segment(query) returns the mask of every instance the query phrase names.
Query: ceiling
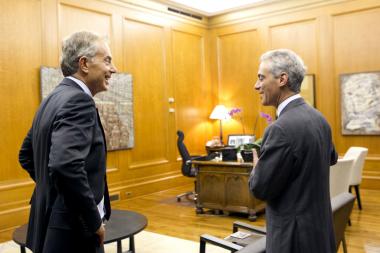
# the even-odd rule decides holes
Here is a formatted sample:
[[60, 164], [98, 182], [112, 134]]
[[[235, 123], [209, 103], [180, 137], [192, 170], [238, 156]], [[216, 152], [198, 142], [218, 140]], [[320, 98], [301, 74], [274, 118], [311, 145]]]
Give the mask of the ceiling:
[[233, 11], [244, 9], [250, 7], [252, 7], [263, 4], [267, 4], [270, 2], [274, 2], [274, 0], [155, 0], [155, 1], [174, 7], [181, 8], [181, 10], [185, 10], [190, 11], [196, 14], [200, 14], [203, 16], [209, 17], [226, 13]]

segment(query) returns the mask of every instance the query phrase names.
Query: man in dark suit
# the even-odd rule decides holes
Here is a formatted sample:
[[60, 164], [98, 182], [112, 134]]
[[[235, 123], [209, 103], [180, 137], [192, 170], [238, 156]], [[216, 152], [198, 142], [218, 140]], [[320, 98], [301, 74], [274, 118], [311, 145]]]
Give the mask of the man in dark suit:
[[101, 91], [107, 90], [109, 77], [116, 72], [109, 47], [103, 38], [89, 32], [79, 32], [73, 34], [63, 42], [61, 64], [61, 68], [65, 78], [42, 102], [34, 118], [33, 123], [22, 145], [19, 156], [20, 164], [30, 175], [36, 184], [31, 201], [31, 206], [27, 236], [27, 246], [35, 253], [104, 252], [103, 244], [105, 233], [104, 225], [102, 221], [110, 217], [110, 205], [106, 177], [106, 146], [102, 126], [92, 96]]
[[322, 114], [306, 103], [299, 93], [306, 69], [300, 57], [290, 50], [282, 49], [267, 52], [261, 56], [261, 62], [258, 73], [258, 79], [254, 88], [260, 93], [262, 105], [276, 107], [278, 119], [265, 129], [259, 160], [251, 175], [249, 182], [250, 189], [255, 196], [267, 202], [266, 214], [267, 232], [267, 239], [266, 252], [273, 253], [322, 253], [336, 252], [329, 189], [329, 167], [337, 162], [337, 154], [333, 145], [330, 127]]

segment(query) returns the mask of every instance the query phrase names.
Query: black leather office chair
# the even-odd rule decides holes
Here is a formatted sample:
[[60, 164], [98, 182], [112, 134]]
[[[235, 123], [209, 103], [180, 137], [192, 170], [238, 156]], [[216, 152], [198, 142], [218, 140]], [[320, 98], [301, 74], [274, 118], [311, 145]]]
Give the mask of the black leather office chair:
[[[197, 169], [191, 164], [191, 161], [196, 160], [204, 160], [204, 161], [213, 159], [216, 155], [215, 154], [211, 154], [207, 156], [191, 156], [188, 151], [184, 143], [184, 133], [178, 129], [177, 134], [178, 138], [177, 140], [177, 144], [178, 150], [182, 158], [182, 164], [181, 168], [182, 172], [183, 175], [189, 177], [195, 177], [197, 173]], [[194, 196], [194, 201], [196, 198], [196, 191], [190, 191], [176, 196], [177, 200], [177, 202], [180, 202], [182, 197], [187, 197]], [[195, 185], [196, 187], [196, 182]]]
[[[209, 243], [237, 253], [261, 253], [266, 251], [266, 232], [265, 228], [256, 227], [240, 222], [233, 222], [233, 232], [237, 232], [239, 227], [249, 232], [255, 236], [246, 239], [237, 240], [233, 242], [222, 239], [206, 234], [200, 235], [200, 253], [206, 253], [206, 243]], [[341, 241], [343, 246], [343, 252], [347, 253], [346, 243], [344, 234], [347, 223], [352, 210], [355, 199], [355, 196], [347, 192], [344, 192], [334, 197], [331, 201], [333, 216], [334, 229], [336, 244], [336, 248], [338, 252]], [[247, 243], [246, 245], [243, 240]]]

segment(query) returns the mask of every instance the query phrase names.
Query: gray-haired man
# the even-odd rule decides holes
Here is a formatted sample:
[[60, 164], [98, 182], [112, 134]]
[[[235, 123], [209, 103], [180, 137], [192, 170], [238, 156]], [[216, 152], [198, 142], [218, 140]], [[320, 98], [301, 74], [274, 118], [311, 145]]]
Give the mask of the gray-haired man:
[[329, 167], [337, 162], [337, 157], [332, 140], [330, 127], [324, 117], [316, 110], [307, 104], [299, 94], [306, 69], [300, 57], [290, 50], [282, 49], [267, 52], [261, 56], [261, 62], [258, 73], [258, 79], [254, 87], [260, 93], [262, 105], [276, 107], [278, 119], [267, 127], [264, 134], [260, 156], [257, 164], [252, 173], [249, 181], [250, 189], [256, 197], [267, 202], [266, 214], [267, 230], [267, 241], [266, 252], [273, 253], [322, 253], [336, 252], [329, 189]]

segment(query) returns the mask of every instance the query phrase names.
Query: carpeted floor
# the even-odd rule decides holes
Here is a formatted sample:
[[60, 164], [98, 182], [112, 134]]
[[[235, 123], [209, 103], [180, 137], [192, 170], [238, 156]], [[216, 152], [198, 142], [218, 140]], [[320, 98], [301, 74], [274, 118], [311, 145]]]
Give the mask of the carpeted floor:
[[[199, 242], [196, 242], [177, 238], [159, 234], [145, 231], [143, 231], [135, 236], [135, 247], [136, 253], [195, 253], [199, 252]], [[0, 253], [20, 253], [20, 247], [12, 241], [11, 241], [0, 244]], [[228, 253], [229, 251], [207, 244], [206, 249], [207, 253]], [[105, 245], [105, 249], [106, 253], [116, 253], [116, 243], [112, 243]], [[123, 252], [127, 251], [129, 246], [129, 239], [125, 239], [122, 244], [123, 246]], [[28, 253], [32, 251], [27, 250]]]

